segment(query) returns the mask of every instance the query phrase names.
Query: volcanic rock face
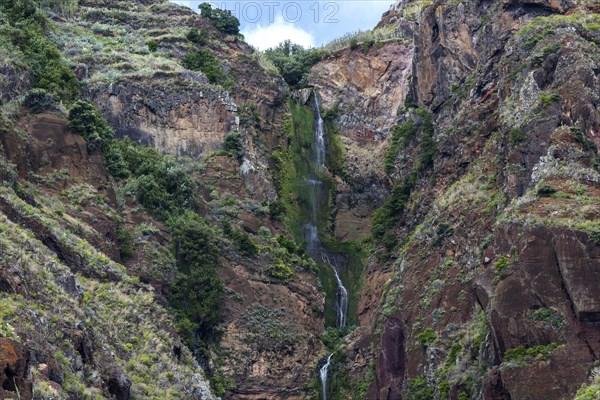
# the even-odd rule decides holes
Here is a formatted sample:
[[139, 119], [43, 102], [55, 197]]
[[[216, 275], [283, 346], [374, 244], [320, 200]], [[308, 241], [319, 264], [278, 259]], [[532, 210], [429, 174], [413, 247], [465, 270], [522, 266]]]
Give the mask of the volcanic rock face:
[[[358, 310], [361, 327], [346, 340], [344, 370], [356, 379], [369, 381], [368, 366], [375, 371], [367, 397], [375, 399], [408, 398], [571, 399], [588, 378], [598, 357], [598, 233], [598, 73], [597, 32], [591, 24], [598, 19], [592, 2], [543, 1], [463, 2], [399, 2], [385, 15], [381, 25], [396, 26], [402, 33], [409, 27], [411, 80], [387, 81], [384, 87], [396, 86], [399, 98], [380, 97], [383, 103], [361, 120], [357, 115], [359, 107], [343, 108], [342, 104], [368, 104], [357, 89], [351, 79], [343, 80], [344, 71], [360, 63], [363, 56], [339, 54], [317, 64], [311, 76], [324, 104], [333, 104], [335, 90], [343, 93], [336, 116], [341, 134], [366, 147], [370, 144], [356, 132], [364, 132], [381, 120], [380, 131], [389, 133], [394, 117], [399, 124], [419, 120], [427, 111], [434, 123], [435, 156], [432, 170], [419, 175], [393, 232], [401, 245], [391, 250], [386, 243], [369, 262]], [[419, 135], [396, 154], [395, 164], [390, 174], [392, 187], [404, 182], [425, 142]], [[341, 383], [339, 391], [356, 388], [352, 383]], [[352, 153], [347, 145], [347, 163], [352, 164]], [[411, 103], [425, 108], [411, 112]], [[365, 351], [370, 340], [376, 351]], [[364, 82], [364, 75], [356, 73], [356, 81]], [[407, 109], [396, 112], [398, 105], [407, 104]], [[360, 120], [365, 130], [356, 129]]]
[[[371, 235], [371, 218], [377, 207], [392, 208], [383, 239], [375, 239], [356, 306], [358, 324], [332, 358], [330, 388], [335, 398], [402, 399], [573, 399], [584, 383], [592, 393], [600, 351], [600, 174], [598, 169], [600, 72], [597, 2], [552, 0], [452, 1], [400, 0], [384, 16], [379, 26], [396, 29], [398, 38], [348, 47], [326, 56], [313, 67], [308, 80], [319, 99], [331, 142], [340, 142], [344, 159], [336, 177], [332, 234], [338, 239], [364, 239]], [[276, 215], [277, 177], [273, 160], [289, 147], [288, 87], [249, 46], [232, 36], [224, 36], [193, 11], [161, 0], [127, 1], [83, 1], [72, 18], [55, 17], [52, 39], [75, 67], [87, 98], [107, 119], [118, 134], [177, 158], [196, 181], [196, 198], [189, 210], [209, 220], [219, 246], [219, 277], [224, 282], [223, 316], [215, 331], [219, 344], [192, 353], [182, 342], [167, 304], [177, 271], [167, 222], [145, 210], [131, 192], [137, 183], [109, 177], [103, 156], [70, 130], [61, 111], [34, 114], [15, 99], [32, 87], [30, 72], [0, 53], [2, 115], [0, 128], [0, 397], [29, 399], [36, 393], [52, 398], [215, 398], [204, 373], [213, 375], [213, 388], [228, 399], [302, 399], [316, 392], [316, 367], [326, 352], [319, 337], [324, 329], [323, 294], [312, 264], [285, 237], [290, 235]], [[181, 59], [199, 48], [184, 35], [190, 27], [206, 34], [204, 48], [214, 55], [230, 79], [230, 91], [210, 83], [204, 74], [183, 69]], [[240, 153], [220, 152], [226, 135], [240, 132]], [[132, 232], [133, 254], [122, 258], [123, 228]], [[240, 250], [241, 237], [260, 244], [246, 256]], [[291, 275], [280, 261], [286, 257], [297, 260]], [[304, 104], [312, 97], [309, 89], [296, 93]]]
[[346, 175], [337, 187], [336, 205], [335, 234], [338, 239], [353, 240], [367, 237], [370, 233], [370, 217], [375, 208], [382, 203], [389, 189], [383, 171], [383, 157], [387, 143], [386, 138], [390, 136], [390, 129], [396, 122], [408, 90], [408, 78], [411, 73], [413, 52], [413, 48], [397, 42], [390, 42], [377, 47], [373, 46], [366, 49], [345, 49], [327, 57], [312, 68], [308, 82], [315, 87], [326, 115], [330, 115], [337, 126], [345, 152]]

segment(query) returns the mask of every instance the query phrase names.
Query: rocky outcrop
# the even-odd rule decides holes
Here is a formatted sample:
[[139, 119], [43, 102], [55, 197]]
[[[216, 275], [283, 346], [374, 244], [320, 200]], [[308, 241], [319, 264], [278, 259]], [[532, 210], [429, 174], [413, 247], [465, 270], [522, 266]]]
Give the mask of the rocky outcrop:
[[[363, 366], [370, 364], [376, 371], [367, 397], [375, 399], [400, 398], [571, 399], [588, 378], [588, 372], [598, 358], [596, 314], [597, 226], [597, 126], [598, 56], [592, 49], [599, 40], [588, 24], [597, 17], [588, 17], [590, 3], [519, 1], [495, 2], [399, 2], [385, 15], [381, 25], [414, 26], [414, 52], [408, 89], [407, 114], [399, 113], [399, 123], [409, 118], [411, 102], [433, 117], [435, 157], [432, 170], [419, 173], [409, 200], [403, 203], [394, 233], [400, 244], [390, 252], [381, 245], [369, 262], [359, 308], [364, 325], [348, 338], [344, 353], [354, 360], [343, 367], [356, 379], [367, 376]], [[391, 185], [403, 183], [425, 142], [419, 134], [397, 154]], [[355, 348], [369, 337], [373, 351]]]
[[390, 41], [366, 48], [344, 49], [327, 57], [312, 68], [308, 81], [315, 89], [326, 117], [333, 121], [344, 149], [344, 157], [345, 173], [338, 185], [336, 199], [335, 235], [338, 239], [351, 240], [368, 237], [370, 233], [370, 217], [375, 208], [381, 204], [388, 191], [387, 180], [383, 171], [383, 160], [391, 130], [397, 121], [408, 91], [408, 78], [411, 74], [413, 51], [411, 47], [395, 41]]
[[164, 153], [182, 156], [198, 157], [221, 148], [225, 136], [228, 132], [239, 130], [239, 119], [236, 105], [226, 92], [210, 87], [205, 77], [196, 73], [190, 72], [176, 79], [155, 78], [150, 86], [148, 81], [136, 82], [124, 82], [98, 87], [89, 96], [97, 104], [115, 128], [119, 136], [126, 136], [137, 142], [157, 149]]

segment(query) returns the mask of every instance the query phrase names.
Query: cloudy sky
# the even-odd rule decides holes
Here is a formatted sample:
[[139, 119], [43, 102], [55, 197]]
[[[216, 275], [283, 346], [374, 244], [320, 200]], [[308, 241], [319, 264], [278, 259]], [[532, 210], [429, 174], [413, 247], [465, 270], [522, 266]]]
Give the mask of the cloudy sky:
[[[237, 1], [225, 0], [208, 1], [214, 7], [230, 9], [240, 21], [242, 30], [247, 42], [263, 50], [274, 46], [287, 39], [307, 47], [320, 46], [349, 32], [372, 29], [379, 21], [383, 13], [388, 10], [394, 0], [340, 0], [336, 1], [320, 0], [297, 0], [293, 1], [271, 0], [241, 0]], [[195, 10], [202, 1], [173, 0], [177, 3], [188, 6]]]

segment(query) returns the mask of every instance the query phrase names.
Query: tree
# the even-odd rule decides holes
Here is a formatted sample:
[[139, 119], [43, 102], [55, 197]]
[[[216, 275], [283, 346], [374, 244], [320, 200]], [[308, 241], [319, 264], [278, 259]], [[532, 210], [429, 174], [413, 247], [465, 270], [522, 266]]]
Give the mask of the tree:
[[180, 315], [182, 334], [194, 351], [198, 346], [197, 337], [207, 337], [213, 332], [221, 317], [223, 300], [223, 285], [218, 275], [216, 268], [218, 264], [218, 248], [215, 242], [214, 234], [206, 224], [193, 212], [187, 212], [174, 221], [172, 229], [174, 249], [178, 271], [178, 276], [172, 288], [170, 299], [171, 304]]
[[307, 77], [311, 67], [319, 61], [322, 57], [322, 51], [314, 49], [306, 49], [299, 45], [293, 43], [288, 39], [274, 48], [266, 50], [265, 54], [275, 65], [286, 82], [293, 88], [299, 88], [307, 86]]
[[216, 29], [225, 34], [235, 35], [239, 34], [239, 20], [228, 10], [222, 10], [217, 8], [213, 9], [209, 3], [203, 3], [199, 5], [199, 7], [202, 16], [210, 20], [212, 24]]

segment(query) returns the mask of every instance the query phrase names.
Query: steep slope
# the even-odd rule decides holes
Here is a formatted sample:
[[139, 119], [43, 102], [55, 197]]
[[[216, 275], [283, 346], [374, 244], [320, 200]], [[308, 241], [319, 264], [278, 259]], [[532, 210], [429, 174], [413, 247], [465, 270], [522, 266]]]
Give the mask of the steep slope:
[[[373, 85], [369, 96], [356, 92], [345, 98], [336, 119], [343, 135], [352, 136], [352, 123], [370, 128], [373, 120], [382, 119], [400, 103], [405, 107], [398, 113], [396, 129], [388, 120], [379, 130], [387, 148], [383, 167], [393, 181], [391, 195], [376, 213], [372, 224], [378, 252], [370, 260], [359, 311], [361, 326], [348, 339], [338, 357], [335, 398], [348, 398], [370, 386], [366, 397], [375, 399], [424, 398], [555, 399], [574, 398], [579, 387], [594, 377], [599, 348], [597, 320], [598, 274], [598, 93], [598, 16], [593, 2], [558, 2], [400, 1], [385, 15], [381, 25], [395, 26], [414, 47], [411, 79], [384, 82], [388, 92], [397, 87], [401, 98], [390, 100]], [[363, 78], [358, 72], [345, 82], [338, 77], [366, 57], [360, 44], [316, 65], [313, 83], [325, 99], [336, 97], [330, 93], [349, 93], [348, 87], [360, 87]], [[365, 106], [382, 100], [388, 106], [353, 121]], [[351, 154], [352, 142], [346, 141], [347, 153]]]
[[[323, 329], [323, 298], [312, 261], [287, 236], [269, 167], [274, 149], [289, 145], [287, 85], [255, 52], [235, 35], [225, 35], [192, 10], [163, 1], [102, 1], [43, 10], [51, 20], [29, 11], [18, 17], [44, 22], [31, 35], [45, 37], [60, 67], [65, 57], [78, 79], [72, 86], [81, 86], [81, 97], [92, 101], [121, 139], [75, 135], [73, 120], [65, 111], [79, 107], [84, 126], [96, 124], [103, 136], [106, 130], [102, 117], [68, 96], [52, 97], [52, 87], [42, 85], [38, 72], [5, 16], [0, 13], [4, 46], [0, 46], [3, 66], [2, 197], [3, 241], [10, 245], [2, 269], [3, 315], [2, 336], [10, 339], [1, 358], [8, 361], [10, 371], [1, 376], [4, 397], [32, 398], [32, 385], [38, 396], [69, 398], [212, 398], [207, 375], [216, 394], [228, 398], [302, 398], [323, 347], [318, 338]], [[223, 288], [213, 309], [203, 311], [195, 302], [211, 301], [206, 288], [182, 260], [181, 234], [206, 235], [208, 241], [196, 244], [203, 251], [217, 253], [211, 260]], [[216, 325], [199, 327], [211, 333], [203, 336], [177, 305], [183, 291], [190, 308], [205, 316], [217, 315]], [[212, 70], [193, 71], [182, 67], [191, 56], [212, 60]], [[25, 237], [33, 244], [23, 247], [24, 262], [11, 262]], [[28, 261], [40, 256], [39, 267]], [[48, 92], [31, 91], [32, 86], [41, 87]]]

